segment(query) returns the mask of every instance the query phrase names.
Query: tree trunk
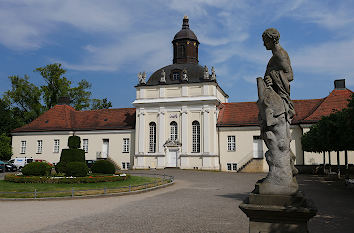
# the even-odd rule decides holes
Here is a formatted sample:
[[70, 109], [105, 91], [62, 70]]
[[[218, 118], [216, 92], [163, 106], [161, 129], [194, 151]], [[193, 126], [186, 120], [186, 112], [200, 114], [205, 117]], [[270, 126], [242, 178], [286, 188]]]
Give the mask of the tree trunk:
[[331, 156], [330, 151], [328, 151], [329, 159], [329, 173], [331, 173]]
[[340, 178], [340, 154], [338, 150], [337, 153], [337, 166], [338, 172], [337, 170], [338, 178]]
[[345, 162], [346, 170], [348, 170], [348, 154], [346, 149], [345, 151]]
[[325, 164], [326, 166], [325, 159], [325, 151], [323, 151], [323, 171], [325, 175]]

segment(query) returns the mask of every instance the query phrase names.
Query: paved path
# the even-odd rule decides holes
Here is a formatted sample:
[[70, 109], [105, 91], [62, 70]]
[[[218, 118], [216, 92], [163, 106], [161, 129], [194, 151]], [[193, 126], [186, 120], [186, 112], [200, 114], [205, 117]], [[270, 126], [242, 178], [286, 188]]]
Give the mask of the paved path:
[[[248, 221], [246, 217], [238, 208], [243, 199], [253, 188], [255, 182], [265, 174], [251, 174], [173, 170], [163, 170], [158, 172], [176, 176], [176, 183], [169, 187], [142, 194], [125, 196], [93, 199], [42, 201], [0, 202], [0, 232], [119, 232], [224, 232], [235, 232], [244, 233], [248, 232]], [[299, 176], [301, 187], [309, 197], [315, 198], [320, 210], [320, 215], [310, 223], [311, 233], [340, 232], [351, 232], [351, 218], [353, 217], [354, 203], [346, 203], [353, 199], [353, 191], [344, 189], [332, 190], [333, 187], [307, 176]], [[333, 202], [339, 207], [337, 208], [332, 204]]]

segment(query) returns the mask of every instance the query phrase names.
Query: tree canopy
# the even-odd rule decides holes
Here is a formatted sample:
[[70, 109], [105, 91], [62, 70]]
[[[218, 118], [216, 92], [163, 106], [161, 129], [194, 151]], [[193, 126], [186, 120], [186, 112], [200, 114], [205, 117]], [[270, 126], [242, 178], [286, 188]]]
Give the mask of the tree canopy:
[[354, 94], [349, 101], [348, 106], [340, 111], [335, 112], [327, 116], [322, 117], [320, 121], [319, 121], [310, 128], [310, 131], [306, 132], [302, 137], [302, 146], [304, 151], [315, 152], [331, 151], [335, 151], [354, 150]]
[[69, 97], [71, 101], [71, 105], [77, 110], [102, 109], [107, 109], [112, 107], [112, 103], [105, 98], [101, 100], [91, 98], [92, 93], [88, 90], [93, 86], [87, 80], [83, 79], [78, 82], [77, 86], [73, 86], [73, 84], [68, 78], [64, 77], [66, 71], [59, 62], [34, 69], [34, 72], [39, 72], [43, 79], [43, 85], [37, 86], [30, 82], [28, 74], [21, 77], [17, 75], [9, 76], [11, 84], [11, 89], [5, 92], [0, 101], [0, 159], [7, 159], [11, 157], [11, 141], [10, 134], [13, 129], [20, 127], [36, 119], [40, 114], [56, 105], [61, 97]]

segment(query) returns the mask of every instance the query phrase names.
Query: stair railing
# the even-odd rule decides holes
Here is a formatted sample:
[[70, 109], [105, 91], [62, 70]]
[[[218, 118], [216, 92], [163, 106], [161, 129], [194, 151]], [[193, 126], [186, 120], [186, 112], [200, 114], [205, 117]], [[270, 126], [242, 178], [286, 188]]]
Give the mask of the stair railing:
[[251, 161], [254, 157], [253, 156], [253, 151], [252, 151], [248, 153], [239, 161], [241, 162], [238, 162], [237, 167], [238, 167], [237, 172], [243, 169], [245, 165]]

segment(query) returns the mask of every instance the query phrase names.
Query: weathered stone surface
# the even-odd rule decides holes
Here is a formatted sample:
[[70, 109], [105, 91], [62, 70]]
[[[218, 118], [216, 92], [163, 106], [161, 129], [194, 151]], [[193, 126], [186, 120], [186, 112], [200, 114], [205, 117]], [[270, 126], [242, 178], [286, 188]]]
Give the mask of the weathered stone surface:
[[264, 78], [257, 78], [258, 95], [259, 99], [257, 103], [259, 110], [259, 120], [261, 131], [261, 136], [269, 150], [265, 154], [266, 160], [269, 166], [269, 171], [266, 177], [257, 182], [253, 191], [239, 207], [249, 218], [249, 233], [308, 233], [308, 229], [307, 224], [309, 219], [316, 215], [317, 211], [312, 202], [306, 199], [298, 190], [298, 185], [295, 177], [298, 172], [294, 165], [295, 156], [290, 149], [291, 136], [290, 135], [290, 123], [295, 114], [294, 107], [290, 97], [290, 82], [294, 79], [289, 57], [286, 51], [280, 46], [279, 41], [280, 34], [276, 29], [270, 28], [265, 31], [262, 36], [266, 49], [271, 50], [273, 55], [268, 63]]
[[293, 158], [290, 151], [290, 123], [295, 114], [294, 108], [290, 96], [290, 86], [289, 82], [293, 80], [293, 74], [288, 53], [279, 45], [279, 32], [275, 29], [271, 28], [266, 30], [262, 35], [265, 46], [267, 50], [271, 50], [273, 55], [268, 63], [264, 78], [257, 78], [258, 93], [259, 99], [257, 103], [259, 110], [259, 119], [261, 130], [261, 135], [266, 145], [269, 150], [265, 154], [266, 159], [269, 166], [269, 172], [266, 178], [259, 185], [258, 192], [264, 194], [293, 194], [297, 192], [298, 186], [295, 177], [296, 173], [294, 167]]
[[314, 206], [312, 202], [307, 199], [299, 192], [294, 195], [268, 195], [251, 193], [245, 201], [240, 206], [241, 210], [249, 217], [250, 221], [249, 225], [250, 233], [260, 233], [258, 232], [267, 233], [308, 233], [308, 228], [307, 224], [309, 219], [316, 215], [317, 210]]

